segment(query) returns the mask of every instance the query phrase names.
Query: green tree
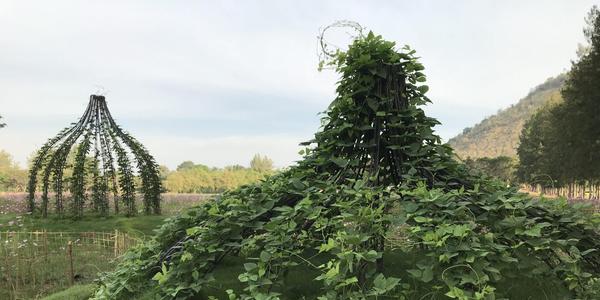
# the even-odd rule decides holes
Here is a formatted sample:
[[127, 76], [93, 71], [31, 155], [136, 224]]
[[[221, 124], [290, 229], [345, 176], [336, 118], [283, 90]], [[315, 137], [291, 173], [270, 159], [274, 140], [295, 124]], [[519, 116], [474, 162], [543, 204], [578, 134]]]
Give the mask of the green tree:
[[595, 5], [590, 11], [586, 19], [587, 25], [584, 32], [589, 45], [577, 60], [573, 62], [562, 92], [563, 102], [543, 108], [526, 123], [521, 133], [520, 144], [517, 150], [520, 162], [517, 172], [518, 178], [523, 182], [562, 186], [574, 183], [598, 183], [600, 179], [600, 114], [600, 58], [600, 12]]
[[[2, 128], [6, 126], [6, 124], [1, 122], [1, 120], [0, 123], [0, 128]], [[2, 116], [0, 116], [0, 120], [2, 119]]]
[[188, 193], [219, 193], [247, 184], [256, 182], [272, 172], [268, 171], [260, 171], [250, 168], [246, 168], [240, 165], [236, 165], [228, 166], [222, 169], [218, 168], [210, 168], [206, 165], [198, 164], [191, 165], [190, 162], [185, 162], [179, 165], [178, 170], [169, 173], [163, 181], [166, 189], [171, 192]]
[[572, 176], [574, 180], [600, 179], [600, 117], [600, 62], [600, 12], [595, 5], [589, 13], [586, 19], [587, 26], [584, 30], [590, 49], [579, 60], [573, 63], [566, 85], [562, 92], [565, 104], [563, 120], [568, 119], [570, 126], [561, 128], [557, 131], [566, 139], [566, 143], [575, 151], [571, 155], [577, 159], [571, 162]]
[[179, 171], [187, 169], [190, 169], [194, 167], [195, 166], [194, 162], [190, 161], [185, 161], [183, 162], [177, 166], [176, 170]]
[[250, 163], [250, 168], [256, 171], [261, 172], [267, 172], [272, 170], [273, 168], [273, 161], [269, 158], [266, 156], [261, 156], [260, 154], [256, 154], [253, 158]]
[[159, 168], [159, 176], [162, 181], [164, 181], [168, 176], [170, 172], [171, 172], [167, 166], [163, 165], [159, 165], [158, 170]]
[[27, 174], [26, 170], [20, 168], [18, 164], [14, 161], [11, 155], [7, 152], [3, 150], [0, 150], [0, 191], [5, 191], [20, 192], [24, 191], [26, 186], [27, 180]]
[[515, 162], [513, 158], [506, 156], [500, 156], [492, 158], [486, 157], [474, 159], [469, 158], [464, 162], [467, 166], [476, 171], [481, 172], [489, 176], [495, 177], [509, 184], [514, 182]]

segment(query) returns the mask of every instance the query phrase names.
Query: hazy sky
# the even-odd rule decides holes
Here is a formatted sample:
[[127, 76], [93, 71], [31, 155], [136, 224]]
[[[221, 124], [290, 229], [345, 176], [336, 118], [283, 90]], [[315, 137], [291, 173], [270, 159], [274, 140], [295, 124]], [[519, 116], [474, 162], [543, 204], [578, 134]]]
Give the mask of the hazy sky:
[[80, 1], [0, 1], [0, 113], [8, 126], [0, 131], [0, 148], [8, 151], [23, 164], [28, 156], [62, 128], [78, 119], [87, 105], [89, 95], [104, 86], [110, 110], [118, 122], [148, 147], [159, 163], [174, 167], [184, 159], [217, 167], [235, 163], [247, 165], [254, 153], [267, 154], [279, 166], [286, 166], [298, 159], [298, 143], [310, 139], [319, 126], [319, 115], [333, 99], [337, 75], [332, 71], [317, 72], [317, 35], [320, 27], [342, 19], [353, 20], [400, 45], [408, 44], [417, 50], [425, 66], [433, 103], [425, 109], [444, 124], [436, 130], [445, 140], [525, 96], [537, 84], [568, 69], [578, 44], [583, 41], [584, 16], [596, 1], [413, 1]]

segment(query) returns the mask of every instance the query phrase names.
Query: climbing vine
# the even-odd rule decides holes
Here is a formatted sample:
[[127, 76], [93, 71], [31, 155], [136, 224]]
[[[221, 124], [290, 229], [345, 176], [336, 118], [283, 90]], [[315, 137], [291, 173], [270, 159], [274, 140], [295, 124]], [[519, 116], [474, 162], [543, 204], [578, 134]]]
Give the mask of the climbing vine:
[[[39, 210], [44, 217], [48, 215], [50, 196], [54, 191], [55, 203], [55, 212], [60, 215], [64, 215], [64, 183], [67, 183], [70, 201], [70, 212], [73, 217], [81, 218], [87, 206], [100, 215], [108, 215], [112, 196], [115, 213], [119, 213], [119, 202], [124, 203], [126, 215], [131, 216], [137, 213], [135, 201], [138, 190], [142, 194], [145, 214], [160, 214], [160, 202], [161, 184], [155, 160], [141, 144], [118, 126], [110, 114], [104, 96], [92, 95], [88, 106], [84, 114], [78, 122], [63, 130], [41, 147], [33, 161], [30, 171], [27, 202], [31, 213]], [[40, 186], [42, 190], [39, 209], [36, 205], [36, 191]], [[136, 177], [141, 178], [141, 183], [136, 189]], [[41, 182], [37, 181], [41, 176]]]
[[[491, 180], [473, 175], [453, 158], [453, 151], [432, 131], [438, 121], [425, 115], [421, 107], [428, 102], [425, 69], [409, 46], [398, 49], [395, 44], [371, 33], [359, 35], [346, 51], [336, 50], [325, 63], [341, 73], [336, 97], [325, 113], [321, 130], [305, 145], [304, 158], [296, 166], [256, 184], [248, 185], [226, 193], [219, 199], [166, 222], [153, 240], [129, 252], [116, 271], [103, 275], [96, 299], [129, 299], [148, 293], [163, 299], [206, 297], [237, 299], [289, 299], [289, 279], [310, 274], [312, 284], [319, 287], [315, 294], [295, 289], [293, 297], [327, 299], [377, 299], [381, 297], [400, 299], [482, 299], [511, 298], [511, 289], [499, 289], [511, 278], [534, 277], [557, 281], [572, 298], [592, 298], [599, 273], [600, 254], [596, 252], [600, 239], [591, 216], [565, 204], [537, 201]], [[238, 266], [233, 277], [240, 284], [230, 284], [214, 279], [233, 263]]]

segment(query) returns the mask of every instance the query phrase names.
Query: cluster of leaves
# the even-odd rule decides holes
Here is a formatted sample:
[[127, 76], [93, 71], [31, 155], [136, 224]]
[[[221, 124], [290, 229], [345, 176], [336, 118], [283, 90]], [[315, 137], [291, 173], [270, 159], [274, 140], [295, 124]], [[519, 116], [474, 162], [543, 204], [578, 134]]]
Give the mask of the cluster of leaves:
[[[67, 182], [72, 199], [70, 203], [71, 215], [76, 218], [81, 217], [88, 202], [88, 194], [91, 194], [91, 206], [94, 211], [102, 215], [108, 215], [110, 194], [114, 200], [114, 212], [119, 213], [119, 202], [124, 202], [126, 215], [135, 215], [136, 178], [130, 157], [133, 156], [141, 182], [141, 192], [143, 196], [145, 213], [160, 214], [160, 204], [161, 183], [158, 166], [152, 157], [142, 145], [117, 125], [109, 113], [104, 96], [92, 95], [88, 106], [82, 118], [72, 126], [66, 128], [42, 146], [33, 160], [30, 170], [28, 189], [28, 203], [30, 212], [34, 212], [36, 208], [35, 192], [38, 187], [38, 175], [42, 177], [42, 192], [40, 210], [43, 216], [47, 216], [51, 189], [55, 194], [55, 212], [60, 215], [64, 214], [63, 193], [63, 182]], [[73, 157], [73, 147], [75, 152]]]
[[596, 185], [600, 185], [600, 117], [600, 87], [598, 83], [600, 79], [600, 10], [594, 6], [587, 17], [588, 26], [584, 31], [590, 46], [572, 66], [562, 92], [563, 102], [548, 106], [541, 110], [526, 123], [521, 134], [518, 152], [520, 163], [517, 174], [520, 180], [527, 183], [538, 183], [543, 185], [559, 187], [575, 183], [587, 182]]
[[190, 161], [186, 161], [179, 165], [175, 171], [170, 171], [162, 166], [161, 173], [164, 188], [169, 192], [184, 193], [221, 193], [227, 190], [233, 189], [243, 185], [258, 182], [266, 176], [274, 173], [272, 160], [265, 156], [261, 156], [257, 154], [252, 160], [249, 168], [239, 165], [227, 166], [223, 168], [213, 168], [200, 164], [195, 164]]
[[[226, 297], [230, 299], [286, 299], [286, 280], [308, 270], [319, 288], [317, 295], [296, 293], [295, 297], [326, 299], [375, 299], [382, 297], [409, 299], [438, 295], [458, 299], [489, 299], [510, 296], [510, 290], [502, 291], [496, 287], [512, 276], [547, 276], [563, 283], [573, 297], [586, 297], [599, 272], [600, 255], [594, 251], [600, 243], [600, 238], [588, 216], [566, 206], [554, 208], [486, 179], [471, 175], [465, 167], [454, 160], [451, 148], [442, 144], [431, 128], [438, 122], [426, 116], [420, 107], [427, 102], [424, 69], [409, 46], [396, 51], [395, 44], [371, 33], [356, 39], [346, 52], [338, 52], [330, 62], [341, 75], [336, 98], [325, 113], [323, 127], [307, 145], [303, 160], [296, 165], [259, 183], [242, 187], [226, 193], [219, 199], [167, 221], [154, 240], [129, 252], [124, 262], [113, 272], [102, 277], [95, 299], [129, 299], [147, 291], [163, 299], [182, 299], [205, 296]], [[215, 276], [230, 260], [239, 261], [236, 275], [241, 287], [220, 285]], [[406, 268], [385, 268], [394, 254], [404, 261]], [[400, 232], [401, 243], [395, 243], [394, 232]]]

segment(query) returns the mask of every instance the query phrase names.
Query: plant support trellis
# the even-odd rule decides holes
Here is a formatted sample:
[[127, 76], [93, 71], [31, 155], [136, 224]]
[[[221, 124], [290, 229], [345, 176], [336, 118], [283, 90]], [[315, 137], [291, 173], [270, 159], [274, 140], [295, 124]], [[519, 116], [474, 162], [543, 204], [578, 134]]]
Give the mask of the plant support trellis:
[[[111, 197], [114, 207], [114, 212], [119, 214], [120, 202], [124, 205], [124, 213], [129, 216], [136, 214], [136, 186], [140, 186], [145, 214], [159, 214], [161, 185], [157, 163], [143, 145], [117, 125], [110, 113], [104, 96], [91, 95], [88, 107], [79, 121], [64, 129], [40, 148], [33, 162], [30, 171], [28, 190], [28, 204], [30, 213], [36, 211], [36, 189], [41, 188], [42, 192], [39, 209], [44, 218], [48, 215], [49, 194], [52, 189], [54, 193], [55, 212], [60, 215], [65, 214], [65, 201], [70, 198], [70, 210], [74, 217], [81, 217], [87, 202], [94, 211], [102, 215], [108, 215]], [[67, 186], [69, 198], [64, 191], [66, 182]]]

